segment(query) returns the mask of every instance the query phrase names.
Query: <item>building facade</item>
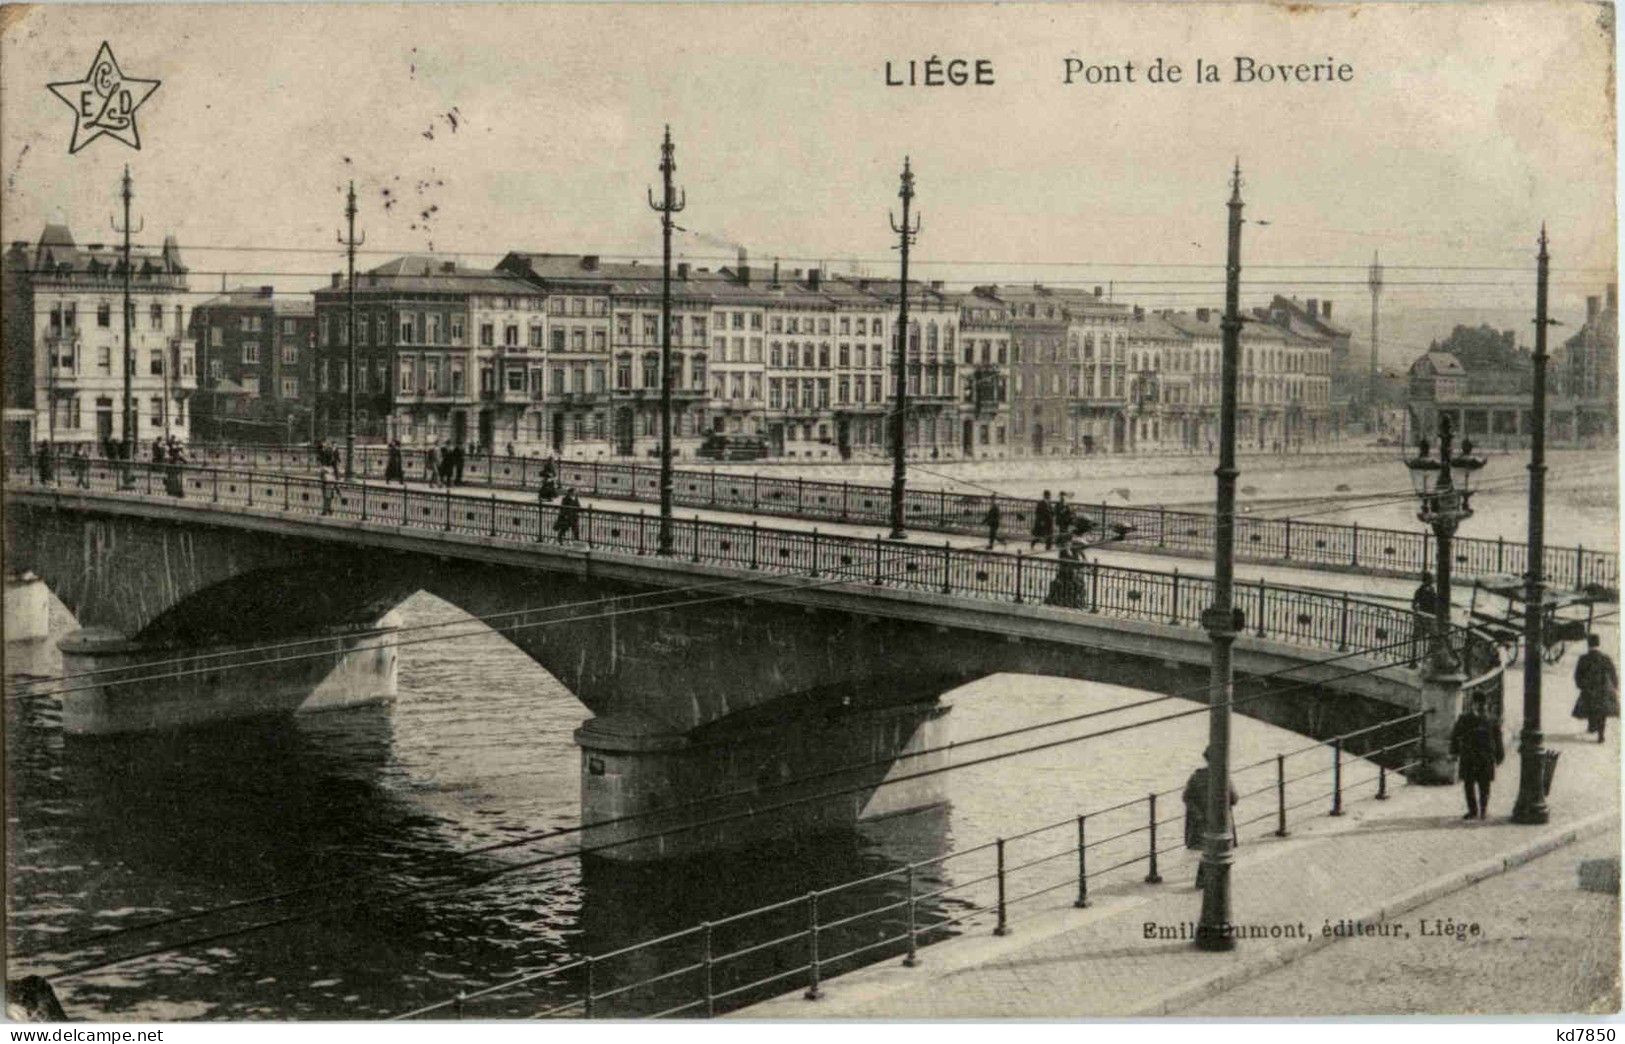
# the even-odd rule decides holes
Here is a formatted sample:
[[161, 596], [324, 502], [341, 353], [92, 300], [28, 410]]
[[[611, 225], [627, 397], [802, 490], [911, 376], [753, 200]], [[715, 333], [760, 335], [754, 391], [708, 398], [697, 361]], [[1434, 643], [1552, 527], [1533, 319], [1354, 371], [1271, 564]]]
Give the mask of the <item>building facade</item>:
[[316, 327], [312, 301], [276, 297], [271, 286], [230, 290], [194, 306], [189, 325], [189, 336], [196, 346], [198, 375], [193, 408], [193, 434], [200, 441], [249, 442], [292, 442], [310, 439], [313, 415], [310, 405]]
[[[130, 307], [122, 316], [126, 270], [121, 249], [98, 243], [79, 247], [65, 225], [48, 225], [32, 248], [26, 241], [12, 242], [4, 257], [6, 439], [11, 447], [45, 441], [103, 446], [129, 438], [138, 443], [172, 435], [184, 441], [191, 437], [191, 399], [196, 387], [195, 352], [188, 331], [187, 273], [172, 235], [159, 250], [131, 250], [128, 274]], [[129, 329], [131, 426], [124, 429], [125, 327]]]

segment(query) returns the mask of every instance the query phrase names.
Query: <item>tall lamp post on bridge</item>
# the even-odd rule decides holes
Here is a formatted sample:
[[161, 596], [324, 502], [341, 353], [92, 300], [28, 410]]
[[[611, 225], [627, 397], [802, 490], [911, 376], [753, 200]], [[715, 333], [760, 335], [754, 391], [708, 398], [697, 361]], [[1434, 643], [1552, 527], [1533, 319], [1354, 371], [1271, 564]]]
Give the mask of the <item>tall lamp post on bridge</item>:
[[673, 215], [682, 211], [686, 205], [686, 191], [678, 198], [674, 193], [672, 176], [675, 170], [673, 141], [667, 124], [661, 151], [662, 158], [659, 167], [663, 177], [663, 196], [658, 203], [649, 188], [649, 206], [660, 215], [663, 251], [661, 314], [661, 363], [659, 508], [658, 553], [666, 557], [673, 553], [672, 514], [673, 510], [672, 411], [673, 380], [671, 350], [671, 260]]
[[1536, 330], [1532, 380], [1531, 447], [1529, 470], [1527, 560], [1525, 583], [1525, 653], [1523, 699], [1523, 722], [1520, 734], [1520, 772], [1518, 793], [1512, 813], [1513, 821], [1522, 824], [1544, 824], [1550, 819], [1545, 797], [1545, 776], [1542, 725], [1542, 660], [1538, 651], [1544, 648], [1545, 585], [1544, 580], [1544, 494], [1545, 462], [1547, 327], [1552, 324], [1547, 315], [1549, 260], [1546, 230], [1542, 225], [1537, 260]]
[[1230, 871], [1233, 859], [1230, 825], [1229, 737], [1233, 693], [1233, 645], [1242, 626], [1241, 613], [1234, 605], [1234, 538], [1237, 477], [1236, 448], [1237, 382], [1241, 320], [1239, 310], [1240, 243], [1243, 203], [1240, 194], [1239, 158], [1233, 173], [1229, 203], [1226, 275], [1226, 309], [1222, 324], [1220, 437], [1215, 520], [1214, 602], [1201, 616], [1212, 643], [1209, 701], [1208, 783], [1204, 819], [1206, 832], [1200, 870], [1204, 893], [1195, 945], [1206, 951], [1229, 951], [1236, 945], [1231, 926]]
[[1434, 675], [1454, 673], [1458, 667], [1449, 642], [1452, 603], [1451, 578], [1453, 558], [1452, 541], [1459, 524], [1473, 514], [1470, 503], [1472, 477], [1486, 462], [1472, 455], [1471, 439], [1463, 439], [1459, 454], [1453, 455], [1453, 425], [1450, 414], [1441, 412], [1438, 418], [1438, 459], [1430, 457], [1431, 443], [1425, 432], [1417, 441], [1417, 456], [1406, 460], [1414, 488], [1420, 500], [1419, 520], [1430, 526], [1435, 536], [1435, 604], [1428, 661]]
[[918, 215], [910, 224], [910, 205], [914, 195], [914, 178], [906, 155], [899, 194], [902, 210], [901, 224], [891, 218], [891, 229], [900, 236], [900, 253], [899, 315], [895, 330], [895, 341], [897, 345], [892, 424], [893, 458], [893, 478], [891, 496], [891, 540], [906, 539], [905, 487], [906, 481], [905, 435], [906, 431], [908, 343], [909, 332], [908, 309], [909, 284], [908, 279], [909, 249], [921, 227]]

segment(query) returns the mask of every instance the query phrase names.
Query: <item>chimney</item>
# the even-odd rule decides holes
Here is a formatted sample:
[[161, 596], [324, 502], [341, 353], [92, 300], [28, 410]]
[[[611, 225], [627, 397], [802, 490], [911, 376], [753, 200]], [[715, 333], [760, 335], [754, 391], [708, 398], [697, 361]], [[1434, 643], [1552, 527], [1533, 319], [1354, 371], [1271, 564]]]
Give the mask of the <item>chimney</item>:
[[689, 262], [679, 262], [677, 266], [677, 278], [681, 281], [686, 281], [689, 276]]
[[859, 278], [857, 285], [860, 290], [866, 290], [869, 288], [870, 282], [868, 278]]
[[938, 292], [942, 292], [944, 285], [944, 281], [940, 280], [932, 280], [929, 285], [932, 290]]
[[1196, 309], [1196, 315], [1199, 322], [1205, 324], [1209, 322], [1211, 318], [1211, 309], [1204, 307]]
[[814, 291], [820, 289], [821, 275], [821, 268], [810, 268], [807, 273], [807, 289]]
[[273, 296], [274, 287], [267, 285], [261, 285], [258, 289], [258, 296], [269, 299]]
[[1592, 295], [1586, 298], [1586, 313], [1587, 323], [1595, 320], [1599, 312], [1600, 306], [1600, 297]]
[[1322, 302], [1322, 318], [1328, 320], [1331, 318], [1332, 308], [1332, 302], [1328, 300]]
[[1309, 317], [1313, 318], [1319, 316], [1319, 301], [1313, 297], [1307, 300], [1306, 310]]
[[1133, 309], [1133, 317], [1137, 320], [1143, 319], [1145, 314], [1143, 306], [1136, 305]]
[[772, 273], [772, 281], [771, 286], [777, 289], [780, 285], [780, 262], [778, 258], [775, 258]]
[[739, 282], [746, 286], [750, 286], [751, 276], [746, 247], [740, 246], [738, 250], [738, 256], [737, 273]]
[[600, 259], [598, 255], [583, 255], [580, 261], [581, 268], [588, 271], [593, 271], [598, 269]]
[[1609, 313], [1617, 313], [1618, 308], [1617, 297], [1617, 284], [1609, 283], [1606, 288], [1606, 308]]
[[342, 287], [341, 286], [342, 273], [334, 272], [331, 277], [331, 287], [335, 289]]
[[1097, 284], [1093, 289], [1093, 296], [1097, 299], [1103, 298], [1103, 287]]
[[454, 274], [455, 272], [456, 265], [454, 261], [444, 261], [441, 265], [441, 272], [448, 274]]

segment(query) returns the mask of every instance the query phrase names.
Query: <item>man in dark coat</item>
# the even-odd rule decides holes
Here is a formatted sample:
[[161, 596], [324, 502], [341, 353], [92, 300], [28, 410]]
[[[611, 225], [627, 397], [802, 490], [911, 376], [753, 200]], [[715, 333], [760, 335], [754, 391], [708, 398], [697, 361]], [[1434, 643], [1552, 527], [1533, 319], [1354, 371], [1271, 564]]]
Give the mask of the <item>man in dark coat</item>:
[[1067, 501], [1067, 493], [1061, 492], [1053, 511], [1053, 526], [1057, 536], [1071, 534], [1074, 519], [1073, 508]]
[[990, 505], [984, 516], [983, 521], [987, 528], [988, 534], [988, 540], [987, 549], [992, 551], [998, 538], [1001, 521], [1001, 513], [996, 499], [990, 499]]
[[465, 451], [463, 446], [460, 442], [452, 448], [452, 464], [455, 484], [462, 485], [464, 481]]
[[580, 503], [572, 486], [565, 490], [555, 522], [554, 526], [558, 541], [562, 545], [565, 540], [565, 534], [569, 533], [572, 539], [579, 540], [579, 519]]
[[1053, 546], [1054, 522], [1053, 504], [1050, 499], [1050, 490], [1044, 490], [1041, 499], [1035, 506], [1032, 528], [1032, 541], [1031, 546], [1036, 547], [1041, 541], [1046, 551]]
[[1431, 574], [1423, 573], [1420, 584], [1413, 595], [1412, 603], [1413, 619], [1412, 642], [1412, 661], [1429, 652], [1428, 644], [1435, 631], [1435, 626], [1437, 607], [1437, 597]]
[[401, 446], [398, 438], [391, 438], [388, 447], [385, 474], [384, 478], [386, 482], [392, 481], [404, 484], [404, 465]]
[[1486, 818], [1488, 801], [1496, 767], [1504, 758], [1503, 740], [1498, 722], [1489, 717], [1485, 697], [1482, 693], [1475, 693], [1469, 705], [1454, 723], [1449, 742], [1449, 753], [1458, 760], [1458, 775], [1463, 784], [1467, 808], [1464, 819]]
[[1571, 715], [1587, 720], [1587, 731], [1596, 734], [1598, 743], [1605, 742], [1606, 718], [1619, 716], [1618, 679], [1617, 670], [1612, 660], [1600, 650], [1599, 635], [1589, 634], [1588, 649], [1579, 659], [1574, 670], [1574, 679], [1579, 694]]
[[549, 457], [544, 460], [541, 470], [540, 483], [538, 495], [541, 501], [545, 502], [550, 501], [557, 495], [557, 468], [553, 459]]
[[[1211, 747], [1203, 751], [1204, 765], [1194, 770], [1188, 780], [1182, 796], [1184, 805], [1185, 844], [1188, 849], [1201, 850], [1205, 845], [1210, 767], [1207, 763], [1211, 757]], [[1238, 795], [1232, 783], [1229, 788], [1229, 805], [1233, 807], [1238, 802]], [[1195, 886], [1200, 889], [1205, 884], [1200, 865]], [[1233, 822], [1231, 828], [1234, 835]]]

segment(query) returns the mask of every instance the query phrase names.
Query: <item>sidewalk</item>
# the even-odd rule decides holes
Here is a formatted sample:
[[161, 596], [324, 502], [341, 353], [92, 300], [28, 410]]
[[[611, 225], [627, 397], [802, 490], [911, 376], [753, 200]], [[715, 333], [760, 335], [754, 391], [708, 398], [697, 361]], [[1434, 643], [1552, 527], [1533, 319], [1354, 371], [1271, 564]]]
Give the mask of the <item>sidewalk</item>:
[[[1189, 942], [1146, 937], [1160, 926], [1174, 933], [1199, 917], [1201, 897], [1193, 888], [1195, 855], [1181, 851], [1163, 867], [1163, 884], [1141, 883], [1142, 867], [1132, 867], [1091, 888], [1091, 908], [1074, 909], [1067, 888], [1011, 908], [1011, 935], [994, 937], [991, 914], [968, 921], [962, 936], [923, 949], [916, 969], [891, 961], [829, 980], [816, 1004], [794, 992], [737, 1013], [742, 1018], [1054, 1018], [1183, 1014], [1271, 971], [1273, 1006], [1256, 1011], [1241, 1003], [1201, 1010], [1231, 1015], [1284, 1014], [1304, 1016], [1385, 1012], [1459, 1013], [1468, 1010], [1460, 984], [1476, 965], [1461, 956], [1475, 948], [1519, 951], [1518, 942], [1531, 932], [1550, 932], [1554, 926], [1528, 923], [1529, 910], [1481, 902], [1437, 900], [1580, 840], [1617, 832], [1619, 821], [1619, 745], [1617, 736], [1598, 746], [1565, 714], [1572, 692], [1556, 679], [1573, 667], [1568, 657], [1547, 675], [1548, 747], [1563, 752], [1550, 800], [1551, 823], [1537, 827], [1513, 825], [1507, 818], [1517, 788], [1518, 764], [1512, 741], [1495, 783], [1490, 820], [1463, 821], [1460, 787], [1396, 786], [1389, 801], [1375, 801], [1365, 786], [1339, 819], [1303, 809], [1286, 839], [1275, 838], [1269, 821], [1242, 829], [1233, 872], [1233, 921], [1238, 925], [1306, 937], [1242, 939], [1231, 954], [1202, 953]], [[1574, 980], [1592, 972], [1594, 950], [1619, 932], [1617, 899], [1610, 915], [1579, 930], [1594, 946], [1542, 949], [1543, 975]], [[1327, 962], [1351, 983], [1387, 965], [1410, 967], [1402, 1009], [1394, 1008], [1391, 991], [1368, 998], [1299, 986], [1297, 968], [1309, 984], [1325, 978]], [[1478, 989], [1476, 1011], [1505, 1014], [1552, 1010], [1550, 1001], [1527, 990], [1500, 992], [1489, 982]], [[1425, 907], [1479, 930], [1461, 940], [1418, 912]], [[1366, 936], [1346, 942], [1326, 934], [1342, 921], [1363, 925]], [[1505, 976], [1525, 975], [1517, 962], [1489, 962]], [[1309, 964], [1290, 964], [1338, 941]], [[1509, 741], [1519, 723], [1508, 722]]]

